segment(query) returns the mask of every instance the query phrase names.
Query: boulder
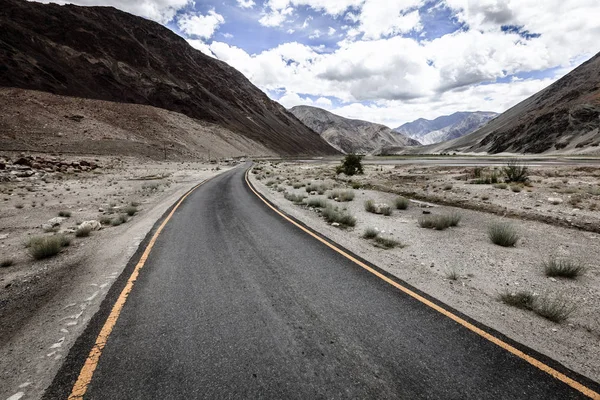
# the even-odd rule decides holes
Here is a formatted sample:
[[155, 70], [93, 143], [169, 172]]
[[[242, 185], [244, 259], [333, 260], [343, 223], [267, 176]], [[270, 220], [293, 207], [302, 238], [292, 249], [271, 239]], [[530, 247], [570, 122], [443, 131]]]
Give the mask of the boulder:
[[81, 223], [78, 227], [78, 229], [83, 229], [89, 226], [92, 231], [94, 231], [98, 230], [102, 228], [102, 226], [100, 222], [96, 220], [88, 220], [90, 221], [85, 221]]
[[49, 220], [48, 223], [49, 224], [53, 227], [61, 225], [61, 223], [67, 218], [61, 217], [56, 217]]

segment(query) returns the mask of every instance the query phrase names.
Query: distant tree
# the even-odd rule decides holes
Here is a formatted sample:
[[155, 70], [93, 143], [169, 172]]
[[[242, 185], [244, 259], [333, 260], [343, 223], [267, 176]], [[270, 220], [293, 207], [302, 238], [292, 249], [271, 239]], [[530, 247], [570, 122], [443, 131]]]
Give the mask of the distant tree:
[[357, 174], [363, 174], [363, 167], [361, 162], [362, 156], [354, 154], [347, 154], [342, 163], [342, 164], [336, 167], [336, 173], [338, 174], [343, 173], [350, 176]]

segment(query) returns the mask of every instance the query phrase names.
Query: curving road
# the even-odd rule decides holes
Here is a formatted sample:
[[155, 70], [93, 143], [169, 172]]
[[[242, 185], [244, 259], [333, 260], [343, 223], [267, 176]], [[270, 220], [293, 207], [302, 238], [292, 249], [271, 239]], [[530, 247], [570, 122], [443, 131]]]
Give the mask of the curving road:
[[[158, 238], [132, 290], [105, 347], [84, 398], [89, 399], [256, 398], [307, 399], [328, 398], [479, 399], [566, 399], [586, 397], [579, 391], [416, 300], [339, 254], [276, 214], [250, 190], [244, 180], [245, 169], [236, 168], [199, 187], [181, 204]], [[91, 325], [45, 396], [50, 399], [67, 395], [99, 329]], [[597, 391], [597, 385], [549, 360], [543, 362]]]

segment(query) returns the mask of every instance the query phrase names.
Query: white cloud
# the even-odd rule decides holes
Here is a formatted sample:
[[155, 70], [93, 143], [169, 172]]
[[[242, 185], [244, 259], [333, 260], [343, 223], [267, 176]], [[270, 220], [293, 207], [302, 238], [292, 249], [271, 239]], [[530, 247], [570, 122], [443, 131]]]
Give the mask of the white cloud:
[[145, 0], [143, 1], [133, 0], [46, 0], [35, 0], [44, 3], [73, 4], [85, 6], [112, 6], [121, 10], [164, 24], [172, 21], [178, 11], [189, 5], [193, 4], [193, 0]]
[[321, 36], [321, 31], [319, 29], [315, 29], [311, 35], [310, 34], [309, 39], [313, 39], [318, 38]]
[[292, 34], [296, 31], [295, 30], [290, 28], [290, 29], [287, 30], [286, 33], [291, 34]]
[[263, 14], [263, 16], [259, 19], [259, 23], [264, 26], [270, 27], [274, 27], [282, 25], [286, 20], [288, 16], [292, 14], [293, 8], [289, 7], [287, 8], [279, 9], [275, 9]]
[[185, 14], [178, 18], [177, 24], [181, 31], [188, 35], [195, 36], [206, 39], [210, 38], [222, 23], [224, 23], [224, 17], [213, 10], [209, 11], [207, 15], [203, 15], [198, 13], [194, 14]]
[[288, 109], [299, 105], [303, 105], [314, 106], [326, 109], [331, 108], [332, 104], [331, 100], [325, 97], [321, 97], [314, 101], [308, 97], [302, 97], [294, 92], [287, 92], [277, 100], [278, 102]]
[[189, 44], [196, 49], [200, 51], [206, 55], [213, 57], [215, 57], [215, 56], [212, 52], [207, 44], [200, 40], [194, 39], [186, 39]]
[[252, 0], [237, 0], [237, 3], [239, 7], [244, 8], [252, 8], [255, 4], [256, 3]]
[[422, 4], [422, 0], [366, 0], [358, 17], [360, 24], [359, 30], [364, 31], [364, 38], [369, 39], [377, 39], [384, 36], [399, 34], [421, 29], [419, 10], [412, 10]]
[[336, 33], [336, 29], [332, 27], [329, 27], [328, 31], [328, 35], [331, 36], [335, 34]]

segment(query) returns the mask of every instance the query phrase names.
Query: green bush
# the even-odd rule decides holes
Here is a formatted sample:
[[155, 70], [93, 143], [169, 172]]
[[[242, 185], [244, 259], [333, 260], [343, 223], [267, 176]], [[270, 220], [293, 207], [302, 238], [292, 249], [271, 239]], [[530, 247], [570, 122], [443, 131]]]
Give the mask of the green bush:
[[358, 174], [363, 174], [363, 167], [361, 161], [363, 157], [355, 154], [347, 154], [341, 164], [336, 169], [336, 174], [344, 173], [349, 176], [352, 176]]
[[503, 169], [507, 182], [526, 183], [529, 179], [529, 174], [528, 167], [523, 164], [517, 160], [510, 160], [507, 164]]
[[505, 247], [512, 247], [518, 242], [519, 236], [515, 229], [512, 225], [508, 223], [497, 222], [490, 225], [488, 229], [488, 235], [492, 243]]
[[499, 183], [494, 185], [494, 188], [499, 189], [507, 189], [508, 187], [509, 186], [505, 183]]
[[394, 204], [396, 208], [397, 209], [404, 210], [408, 208], [409, 204], [409, 200], [407, 198], [400, 196], [402, 197], [399, 197], [394, 200]]
[[523, 309], [532, 309], [534, 301], [534, 297], [532, 293], [527, 291], [519, 291], [515, 293], [505, 292], [500, 295], [500, 300], [506, 304], [515, 307]]

